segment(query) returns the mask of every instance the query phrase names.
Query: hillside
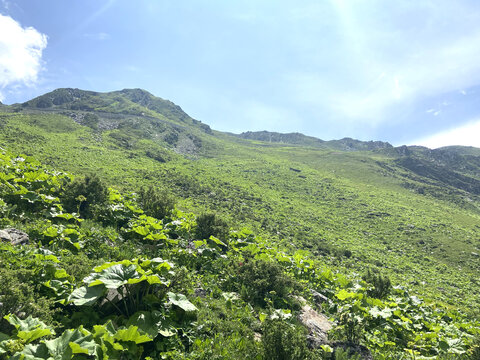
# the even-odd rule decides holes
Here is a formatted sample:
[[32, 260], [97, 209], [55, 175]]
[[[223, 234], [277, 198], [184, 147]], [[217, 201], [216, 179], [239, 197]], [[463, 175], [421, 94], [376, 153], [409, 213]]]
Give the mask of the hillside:
[[[325, 141], [300, 134], [282, 134], [265, 132], [236, 135], [218, 132], [190, 117], [176, 105], [139, 89], [102, 93], [70, 89], [59, 89], [22, 104], [2, 105], [0, 115], [0, 145], [10, 152], [36, 157], [49, 168], [79, 174], [96, 174], [106, 183], [122, 192], [139, 192], [140, 187], [152, 185], [175, 197], [178, 209], [197, 213], [212, 212], [234, 230], [248, 228], [257, 236], [255, 242], [292, 254], [305, 249], [308, 258], [349, 279], [365, 275], [368, 269], [391, 279], [393, 285], [411, 290], [430, 304], [468, 313], [471, 320], [476, 319], [480, 290], [478, 273], [480, 259], [480, 149], [455, 147], [432, 150], [419, 147], [394, 147], [384, 142], [366, 142], [350, 139]], [[340, 300], [341, 281], [331, 285], [333, 299]], [[361, 341], [372, 348], [372, 338]], [[338, 315], [332, 307], [331, 316], [338, 321]], [[346, 286], [345, 292], [354, 289]]]
[[237, 136], [244, 139], [255, 140], [272, 143], [279, 143], [295, 145], [310, 146], [328, 149], [335, 149], [345, 151], [375, 150], [379, 149], [392, 148], [392, 145], [386, 142], [378, 141], [362, 141], [350, 138], [345, 138], [338, 140], [334, 140], [326, 141], [299, 133], [291, 133], [285, 134], [281, 133], [264, 131], [255, 132], [248, 131], [238, 135], [234, 134], [231, 135]]

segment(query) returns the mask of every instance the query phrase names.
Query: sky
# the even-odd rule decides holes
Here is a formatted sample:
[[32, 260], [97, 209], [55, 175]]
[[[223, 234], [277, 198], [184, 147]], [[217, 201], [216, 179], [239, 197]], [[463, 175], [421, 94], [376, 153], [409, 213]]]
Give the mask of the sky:
[[397, 145], [423, 145], [433, 148], [449, 145], [480, 146], [480, 3], [476, 0], [404, 0], [400, 1], [370, 0], [301, 0], [296, 2], [279, 0], [185, 0], [181, 1], [147, 0], [88, 0], [76, 1], [54, 0], [0, 0], [0, 101], [6, 104], [22, 102], [60, 87], [69, 87], [103, 92], [131, 88], [142, 88], [157, 96], [173, 101], [190, 115], [217, 130], [233, 132], [256, 131], [299, 132], [326, 140], [350, 137], [362, 140], [382, 140]]

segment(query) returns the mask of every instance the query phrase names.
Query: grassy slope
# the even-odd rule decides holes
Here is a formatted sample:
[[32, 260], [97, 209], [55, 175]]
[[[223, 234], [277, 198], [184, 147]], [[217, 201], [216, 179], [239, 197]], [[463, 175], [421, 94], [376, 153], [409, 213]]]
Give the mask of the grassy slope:
[[[125, 147], [109, 134], [118, 130], [95, 131], [75, 123], [71, 118], [53, 112], [43, 113], [0, 114], [0, 143], [17, 152], [25, 152], [59, 168], [79, 173], [96, 171], [110, 183], [125, 189], [134, 190], [143, 184], [154, 183], [169, 188], [180, 200], [179, 205], [199, 212], [207, 208], [222, 213], [235, 226], [248, 225], [268, 239], [290, 246], [307, 249], [327, 262], [349, 271], [363, 272], [366, 267], [381, 267], [396, 283], [414, 287], [420, 294], [462, 307], [479, 302], [480, 285], [475, 281], [480, 262], [477, 256], [480, 236], [478, 201], [464, 202], [462, 196], [445, 191], [436, 184], [426, 184], [403, 168], [396, 166], [394, 156], [369, 152], [345, 152], [280, 144], [269, 144], [235, 138], [222, 133], [206, 134], [191, 124], [181, 124], [202, 140], [202, 147], [194, 159], [166, 150], [164, 142], [138, 134], [132, 146]], [[149, 148], [167, 153], [169, 161], [162, 163], [145, 155]], [[173, 122], [151, 110], [147, 110], [149, 115], [165, 121]], [[414, 189], [419, 186], [429, 190], [420, 196]], [[102, 110], [115, 111], [115, 106], [103, 106]]]

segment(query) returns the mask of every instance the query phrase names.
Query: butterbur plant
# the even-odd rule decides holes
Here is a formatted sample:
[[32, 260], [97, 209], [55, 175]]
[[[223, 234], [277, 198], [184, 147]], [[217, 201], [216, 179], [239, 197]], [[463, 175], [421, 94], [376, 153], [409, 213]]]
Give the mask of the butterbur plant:
[[70, 302], [78, 306], [92, 305], [96, 303], [102, 305], [109, 304], [114, 308], [116, 312], [127, 317], [137, 311], [144, 309], [147, 303], [143, 301], [147, 296], [152, 302], [152, 298], [161, 298], [170, 284], [170, 279], [172, 272], [173, 264], [156, 257], [155, 259], [141, 259], [125, 260], [118, 262], [106, 263], [95, 268], [93, 272], [83, 280], [85, 285], [74, 290], [69, 298]]

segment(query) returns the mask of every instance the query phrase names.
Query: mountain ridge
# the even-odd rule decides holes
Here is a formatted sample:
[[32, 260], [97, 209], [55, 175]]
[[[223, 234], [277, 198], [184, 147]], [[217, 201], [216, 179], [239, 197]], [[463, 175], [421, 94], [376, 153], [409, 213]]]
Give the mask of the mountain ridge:
[[[121, 97], [147, 109], [155, 112], [167, 118], [189, 124], [200, 125], [204, 132], [211, 134], [212, 130], [208, 125], [192, 118], [179, 106], [171, 101], [155, 96], [146, 90], [138, 88], [127, 89], [105, 92], [101, 92], [71, 88], [59, 88], [19, 104], [2, 105], [6, 107], [12, 107], [18, 111], [22, 109], [49, 110], [73, 110], [121, 113], [129, 115], [149, 116], [137, 108], [125, 109], [125, 104], [116, 104], [117, 109], [107, 107]], [[394, 148], [390, 143], [378, 140], [363, 141], [347, 137], [341, 139], [325, 140], [297, 132], [285, 133], [264, 130], [262, 131], [247, 131], [239, 134], [225, 133], [239, 138], [274, 143], [281, 143], [297, 145], [324, 146], [343, 151], [379, 150]], [[448, 146], [430, 150], [442, 150], [459, 152], [458, 147], [454, 146]], [[473, 147], [460, 146], [461, 149], [478, 149]], [[92, 98], [98, 98], [102, 101], [92, 101]], [[418, 148], [414, 145], [407, 148]]]
[[[463, 306], [475, 300], [475, 295], [460, 301], [462, 289], [478, 287], [458, 274], [458, 266], [462, 267], [462, 273], [473, 277], [479, 260], [471, 253], [479, 253], [479, 230], [474, 225], [480, 222], [479, 159], [475, 148], [453, 147], [433, 150], [414, 146], [393, 147], [380, 142], [380, 149], [351, 151], [349, 139], [328, 145], [318, 139], [301, 134], [293, 134], [295, 141], [314, 142], [317, 146], [245, 139], [240, 136], [212, 130], [208, 126], [182, 114], [177, 116], [180, 108], [159, 100], [165, 107], [157, 106], [152, 94], [136, 89], [105, 93], [60, 90], [46, 98], [48, 108], [37, 107], [41, 96], [23, 104], [3, 106], [0, 116], [0, 144], [17, 152], [32, 155], [56, 168], [80, 174], [94, 173], [120, 189], [134, 191], [150, 185], [164, 189], [177, 197], [180, 206], [197, 212], [214, 211], [238, 227], [247, 226], [270, 241], [306, 251], [332, 264], [338, 260], [343, 269], [350, 267], [362, 272], [362, 266], [374, 266], [398, 283], [411, 284], [416, 290], [443, 302], [461, 302]], [[418, 273], [433, 279], [424, 287], [417, 283]], [[456, 297], [449, 297], [437, 288], [446, 289]], [[368, 146], [369, 142], [353, 142], [353, 146]], [[280, 134], [278, 139], [292, 141], [287, 134], [287, 140]]]

